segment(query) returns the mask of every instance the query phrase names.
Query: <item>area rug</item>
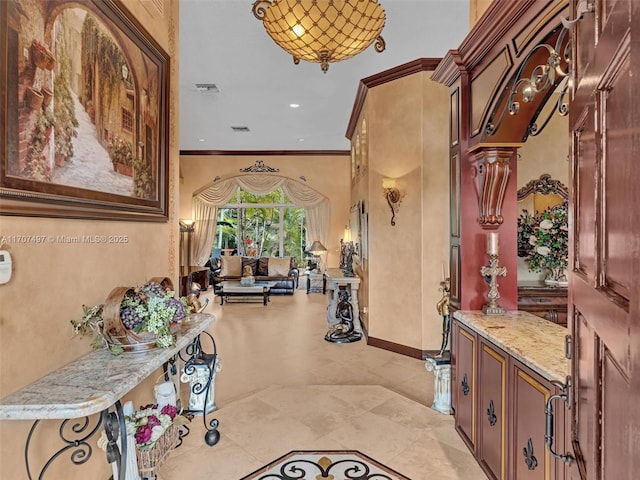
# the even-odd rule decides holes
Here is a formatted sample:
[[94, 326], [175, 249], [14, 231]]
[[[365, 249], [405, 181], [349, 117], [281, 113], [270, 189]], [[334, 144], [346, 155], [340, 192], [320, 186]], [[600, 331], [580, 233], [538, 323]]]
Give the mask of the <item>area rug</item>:
[[275, 460], [266, 466], [244, 477], [241, 480], [340, 480], [411, 480], [358, 451], [338, 450], [340, 451], [293, 451]]

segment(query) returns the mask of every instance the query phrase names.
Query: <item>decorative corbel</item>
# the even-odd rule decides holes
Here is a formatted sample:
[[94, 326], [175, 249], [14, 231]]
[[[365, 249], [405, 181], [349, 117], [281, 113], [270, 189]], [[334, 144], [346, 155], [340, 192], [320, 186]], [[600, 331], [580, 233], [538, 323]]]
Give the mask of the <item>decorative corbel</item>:
[[479, 209], [478, 223], [485, 229], [496, 229], [503, 223], [502, 208], [505, 193], [511, 171], [510, 160], [515, 153], [515, 148], [503, 147], [483, 147], [475, 153], [474, 158]]

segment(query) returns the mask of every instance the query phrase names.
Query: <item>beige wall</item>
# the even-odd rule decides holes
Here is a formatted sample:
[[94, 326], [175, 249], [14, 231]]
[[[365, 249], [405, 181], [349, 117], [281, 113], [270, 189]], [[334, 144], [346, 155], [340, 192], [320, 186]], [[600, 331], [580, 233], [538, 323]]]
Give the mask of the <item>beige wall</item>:
[[469, 0], [469, 15], [470, 29], [474, 26], [480, 17], [482, 16], [493, 0]]
[[[289, 178], [300, 182], [326, 196], [330, 200], [331, 212], [329, 240], [325, 246], [328, 250], [327, 265], [331, 267], [337, 267], [339, 262], [339, 241], [349, 217], [349, 156], [276, 156], [223, 156], [181, 156], [180, 198], [180, 218], [192, 218], [191, 201], [194, 192], [211, 183], [218, 175], [222, 180], [240, 175], [239, 169], [253, 166], [259, 159], [266, 165], [279, 170], [275, 175]], [[299, 178], [304, 177], [306, 181]]]
[[[360, 125], [366, 118], [368, 145], [368, 171], [353, 190], [352, 205], [362, 199], [369, 214], [369, 258], [362, 273], [367, 288], [360, 302], [369, 309], [365, 319], [370, 337], [422, 350], [436, 349], [440, 346], [442, 320], [434, 307], [441, 295], [438, 290], [443, 263], [447, 263], [449, 228], [448, 189], [448, 92], [446, 88], [431, 81], [429, 72], [422, 72], [368, 89]], [[391, 214], [382, 190], [383, 177], [397, 178], [399, 187], [405, 192], [394, 226], [390, 225]], [[385, 292], [381, 296], [372, 292]]]
[[[176, 191], [178, 175], [178, 87], [178, 62], [176, 57], [178, 37], [178, 2], [166, 2], [164, 14], [160, 14], [150, 2], [136, 2], [132, 0], [125, 3], [171, 57], [170, 83], [171, 87], [169, 142], [170, 150], [170, 221], [166, 223], [153, 223], [14, 217], [0, 216], [0, 236], [23, 235], [64, 236], [91, 235], [126, 235], [129, 242], [121, 244], [98, 244], [12, 243], [7, 246], [13, 257], [14, 272], [10, 283], [0, 286], [0, 397], [13, 392], [57, 368], [78, 358], [90, 350], [90, 340], [86, 338], [72, 338], [70, 319], [81, 319], [83, 304], [94, 305], [104, 302], [112, 287], [142, 283], [151, 276], [168, 275], [177, 280], [177, 238]], [[26, 478], [24, 463], [25, 441], [31, 422], [15, 421], [0, 421], [0, 479], [9, 480]], [[74, 468], [66, 456], [58, 459], [49, 470], [45, 478], [72, 480], [105, 479], [111, 475], [111, 467], [106, 464], [103, 452], [95, 447], [92, 459], [86, 466]], [[58, 434], [59, 422], [48, 421], [41, 424], [31, 452], [38, 474], [43, 463], [60, 447]], [[153, 399], [151, 384], [144, 384], [131, 394], [135, 403], [147, 403]], [[50, 440], [58, 440], [53, 446], [48, 444]]]

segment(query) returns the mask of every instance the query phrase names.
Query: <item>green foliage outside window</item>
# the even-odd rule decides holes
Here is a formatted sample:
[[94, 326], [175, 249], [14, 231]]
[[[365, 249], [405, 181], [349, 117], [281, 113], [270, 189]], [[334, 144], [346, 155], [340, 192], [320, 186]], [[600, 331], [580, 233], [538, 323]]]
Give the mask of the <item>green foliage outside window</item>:
[[300, 265], [303, 261], [305, 245], [305, 218], [304, 209], [295, 207], [291, 201], [283, 194], [282, 189], [278, 189], [265, 195], [258, 195], [239, 189], [229, 201], [227, 205], [219, 209], [217, 231], [213, 249], [234, 248], [241, 255], [260, 257], [261, 256], [294, 256]]

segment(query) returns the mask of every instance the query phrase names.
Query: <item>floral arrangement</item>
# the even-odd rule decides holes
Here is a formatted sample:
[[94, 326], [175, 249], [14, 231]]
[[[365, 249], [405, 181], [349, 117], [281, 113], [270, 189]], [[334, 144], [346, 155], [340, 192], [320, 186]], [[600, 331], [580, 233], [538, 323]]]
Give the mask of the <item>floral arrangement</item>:
[[[155, 343], [159, 347], [167, 348], [175, 345], [175, 338], [171, 330], [171, 326], [185, 319], [191, 311], [191, 307], [187, 305], [186, 297], [174, 298], [173, 292], [166, 292], [159, 283], [149, 282], [134, 289], [123, 297], [120, 306], [120, 319], [126, 329], [136, 332], [148, 332], [156, 335]], [[83, 318], [79, 321], [71, 320], [74, 335], [94, 335], [94, 339], [92, 344], [94, 348], [101, 348], [109, 345], [103, 334], [104, 320], [103, 315], [104, 305], [89, 307], [83, 304]], [[110, 345], [110, 352], [116, 355], [122, 353], [123, 349], [116, 345]]]
[[525, 258], [530, 271], [540, 272], [549, 270], [553, 279], [557, 281], [568, 265], [568, 220], [567, 216], [568, 206], [566, 201], [558, 205], [549, 208], [534, 216], [525, 209], [518, 219], [518, 242], [518, 255]]
[[156, 344], [160, 347], [172, 347], [175, 343], [175, 338], [170, 330], [170, 325], [181, 321], [190, 313], [190, 307], [187, 307], [186, 298], [175, 299], [172, 292], [166, 292], [160, 284], [149, 282], [138, 288], [134, 289], [133, 293], [125, 295], [121, 303], [120, 316], [125, 327], [136, 332], [146, 331], [157, 335]]
[[130, 415], [125, 417], [126, 430], [128, 435], [134, 436], [136, 443], [136, 447], [140, 450], [144, 450], [151, 449], [157, 441], [174, 422], [178, 423], [178, 409], [174, 406], [169, 404], [160, 408], [155, 403], [141, 407]]

